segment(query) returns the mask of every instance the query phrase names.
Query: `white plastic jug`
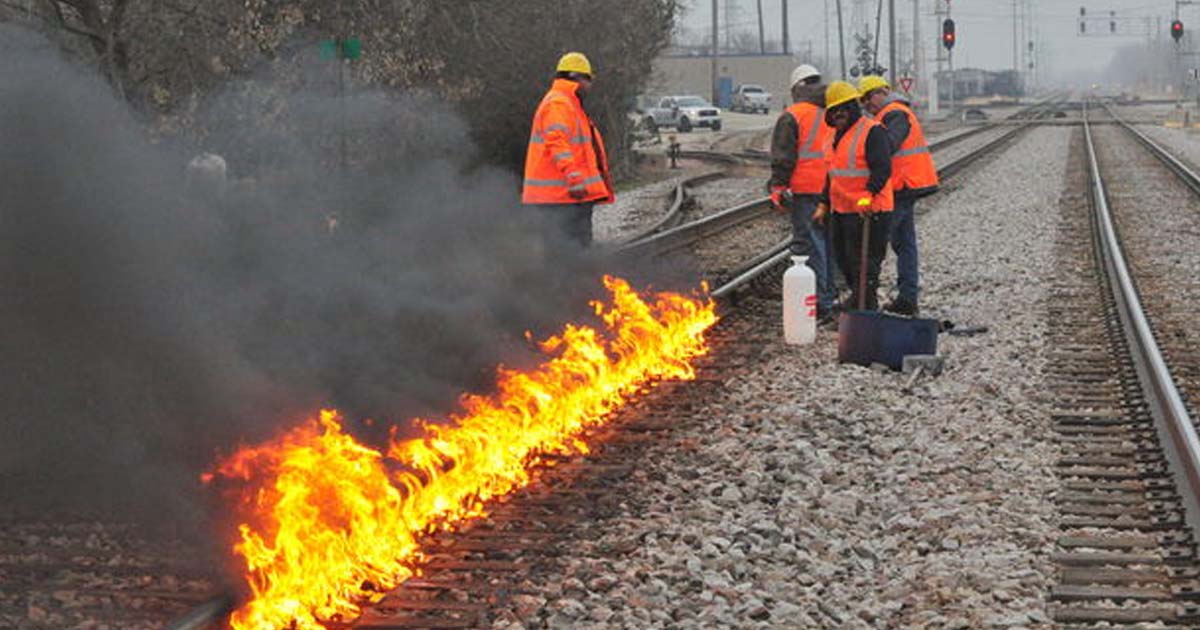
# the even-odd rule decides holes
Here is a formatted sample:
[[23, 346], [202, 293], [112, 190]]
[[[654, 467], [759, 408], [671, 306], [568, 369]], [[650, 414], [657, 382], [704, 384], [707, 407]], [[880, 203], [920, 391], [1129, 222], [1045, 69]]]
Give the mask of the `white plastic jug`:
[[816, 335], [817, 313], [816, 276], [806, 263], [807, 256], [792, 256], [793, 265], [786, 270], [783, 279], [783, 322], [785, 342], [789, 344], [808, 344], [814, 342]]

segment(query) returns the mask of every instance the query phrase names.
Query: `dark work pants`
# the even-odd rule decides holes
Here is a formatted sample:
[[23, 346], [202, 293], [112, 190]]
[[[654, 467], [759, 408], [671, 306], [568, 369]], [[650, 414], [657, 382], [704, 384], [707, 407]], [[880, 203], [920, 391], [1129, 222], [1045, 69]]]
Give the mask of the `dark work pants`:
[[889, 239], [897, 260], [897, 281], [898, 297], [917, 305], [919, 289], [918, 245], [915, 229], [915, 198], [897, 195], [891, 219], [890, 235]]
[[574, 204], [539, 204], [532, 206], [538, 209], [541, 215], [539, 219], [547, 244], [567, 242], [587, 248], [592, 244], [593, 236], [592, 218], [594, 206], [593, 202]]
[[795, 195], [788, 207], [792, 225], [792, 239], [789, 246], [790, 253], [794, 255], [808, 256], [807, 263], [814, 273], [817, 283], [818, 306], [823, 311], [830, 309], [836, 298], [835, 272], [832, 251], [832, 245], [829, 231], [825, 226], [830, 223], [827, 217], [824, 225], [813, 222], [812, 215], [818, 202], [817, 195]]
[[[858, 308], [858, 292], [863, 230], [863, 215], [858, 213], [834, 213], [834, 237], [836, 258], [851, 292], [851, 308]], [[881, 268], [887, 252], [890, 217], [888, 212], [867, 214], [870, 225], [869, 233], [866, 293], [866, 309], [873, 310], [878, 309], [877, 292]]]

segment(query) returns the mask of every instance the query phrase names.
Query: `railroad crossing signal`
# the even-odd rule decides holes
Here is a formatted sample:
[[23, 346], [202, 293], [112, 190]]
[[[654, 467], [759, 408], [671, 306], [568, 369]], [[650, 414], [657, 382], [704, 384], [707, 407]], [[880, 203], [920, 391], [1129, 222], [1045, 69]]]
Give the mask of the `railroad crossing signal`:
[[948, 18], [943, 21], [942, 42], [943, 46], [949, 51], [953, 48], [956, 42], [955, 24], [953, 19]]
[[1182, 38], [1184, 29], [1183, 24], [1180, 20], [1177, 19], [1172, 21], [1170, 29], [1172, 38], [1177, 42]]

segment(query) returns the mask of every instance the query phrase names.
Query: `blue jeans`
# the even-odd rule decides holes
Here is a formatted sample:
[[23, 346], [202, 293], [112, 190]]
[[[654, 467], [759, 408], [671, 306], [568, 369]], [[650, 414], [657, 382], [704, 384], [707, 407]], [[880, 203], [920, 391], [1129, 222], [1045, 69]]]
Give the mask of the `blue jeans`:
[[898, 297], [916, 304], [918, 299], [919, 287], [918, 247], [915, 226], [914, 208], [916, 199], [912, 197], [899, 197], [895, 198], [889, 237], [891, 246], [896, 255], [897, 265], [897, 281]]
[[830, 309], [836, 299], [835, 266], [832, 256], [832, 247], [830, 231], [827, 227], [830, 217], [826, 217], [826, 225], [815, 224], [811, 218], [817, 204], [816, 195], [796, 195], [790, 205], [790, 214], [792, 225], [792, 240], [788, 248], [793, 255], [808, 256], [807, 263], [816, 276], [817, 288], [818, 308], [823, 311]]

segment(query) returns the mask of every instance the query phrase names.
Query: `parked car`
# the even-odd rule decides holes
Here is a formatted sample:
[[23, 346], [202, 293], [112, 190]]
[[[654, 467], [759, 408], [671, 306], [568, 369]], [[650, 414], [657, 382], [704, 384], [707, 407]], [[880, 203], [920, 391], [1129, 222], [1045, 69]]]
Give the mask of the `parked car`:
[[656, 129], [660, 127], [674, 127], [680, 132], [687, 132], [696, 127], [707, 127], [715, 131], [722, 129], [720, 110], [699, 96], [685, 95], [687, 96], [669, 96], [661, 98], [656, 106], [647, 109], [644, 121], [647, 128]]
[[738, 86], [732, 94], [731, 110], [752, 113], [761, 111], [764, 115], [769, 112], [772, 99], [771, 94], [758, 85], [747, 84]]
[[977, 108], [971, 108], [963, 111], [963, 121], [984, 121], [988, 120], [988, 115], [983, 111]]

